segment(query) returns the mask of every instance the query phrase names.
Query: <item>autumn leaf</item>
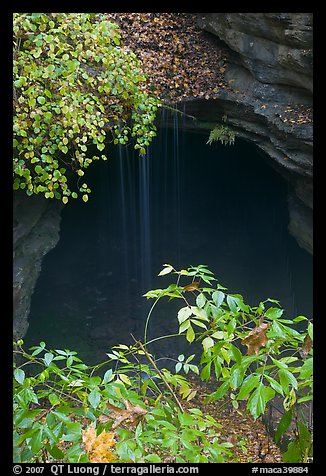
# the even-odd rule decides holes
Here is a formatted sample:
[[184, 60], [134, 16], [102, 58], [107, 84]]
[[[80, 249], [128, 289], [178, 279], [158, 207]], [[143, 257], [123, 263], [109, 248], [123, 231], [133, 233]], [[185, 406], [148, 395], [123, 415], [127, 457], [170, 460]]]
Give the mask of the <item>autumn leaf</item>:
[[148, 77], [148, 90], [155, 91], [157, 96], [164, 102], [177, 102], [186, 97], [197, 97], [201, 96], [216, 97], [216, 84], [221, 84], [225, 87], [224, 77], [227, 64], [228, 53], [225, 48], [218, 48], [209, 41], [206, 35], [196, 24], [195, 14], [184, 13], [119, 13], [105, 13], [108, 19], [119, 24], [121, 28], [121, 43], [127, 48], [136, 52], [142, 62], [143, 71]]
[[133, 406], [128, 400], [124, 400], [124, 402], [126, 409], [123, 409], [108, 402], [107, 406], [111, 411], [110, 416], [106, 415], [102, 415], [98, 418], [100, 422], [106, 422], [113, 419], [114, 422], [111, 428], [116, 429], [122, 422], [129, 421], [132, 427], [136, 426], [141, 418], [148, 412], [138, 405]]
[[311, 349], [313, 345], [313, 342], [308, 333], [307, 333], [304, 339], [302, 347], [302, 353], [304, 357], [305, 359]]
[[247, 351], [247, 355], [254, 355], [252, 354], [258, 355], [259, 351], [262, 346], [266, 346], [268, 339], [266, 333], [270, 325], [269, 323], [265, 323], [261, 321], [259, 326], [255, 327], [241, 342], [248, 347]]
[[116, 460], [116, 458], [112, 452], [108, 449], [113, 447], [116, 443], [114, 439], [115, 434], [104, 431], [98, 436], [96, 436], [96, 430], [92, 427], [88, 427], [87, 429], [82, 431], [82, 440], [85, 446], [85, 449], [88, 455], [90, 463], [103, 463], [112, 462]]
[[183, 287], [183, 290], [186, 291], [193, 291], [198, 289], [199, 282], [197, 281], [193, 281], [193, 282]]

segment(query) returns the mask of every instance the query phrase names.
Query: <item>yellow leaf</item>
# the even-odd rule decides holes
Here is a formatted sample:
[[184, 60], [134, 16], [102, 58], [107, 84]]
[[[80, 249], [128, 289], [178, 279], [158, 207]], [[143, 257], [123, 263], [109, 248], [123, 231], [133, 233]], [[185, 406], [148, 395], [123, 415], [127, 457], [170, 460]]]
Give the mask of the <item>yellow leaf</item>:
[[96, 431], [93, 427], [89, 427], [82, 432], [82, 439], [88, 456], [91, 463], [103, 463], [112, 462], [116, 460], [116, 458], [112, 452], [108, 449], [113, 447], [116, 443], [114, 439], [115, 433], [108, 433], [104, 431], [98, 436], [96, 436]]

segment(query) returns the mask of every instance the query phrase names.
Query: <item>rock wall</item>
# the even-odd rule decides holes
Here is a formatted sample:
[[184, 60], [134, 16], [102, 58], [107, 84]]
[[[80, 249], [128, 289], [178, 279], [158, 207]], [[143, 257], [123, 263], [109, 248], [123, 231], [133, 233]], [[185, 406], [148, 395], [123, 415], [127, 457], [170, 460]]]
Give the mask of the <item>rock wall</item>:
[[24, 337], [28, 328], [28, 318], [32, 294], [38, 277], [41, 270], [41, 263], [45, 254], [53, 248], [57, 243], [59, 238], [61, 203], [57, 201], [50, 201], [38, 196], [34, 196], [28, 197], [25, 193], [16, 191], [14, 195], [14, 201], [13, 208], [14, 216], [13, 239], [13, 251], [14, 251], [13, 262], [13, 336], [14, 340]]
[[225, 77], [231, 87], [222, 91], [218, 99], [206, 101], [196, 100], [185, 102], [185, 112], [196, 117], [196, 121], [188, 127], [204, 127], [211, 128], [215, 123], [224, 121], [238, 136], [256, 143], [273, 160], [272, 164], [289, 182], [289, 229], [300, 245], [312, 254], [312, 215], [313, 165], [312, 86], [312, 13], [199, 13], [198, 18], [198, 25], [216, 36], [230, 48], [230, 58]]

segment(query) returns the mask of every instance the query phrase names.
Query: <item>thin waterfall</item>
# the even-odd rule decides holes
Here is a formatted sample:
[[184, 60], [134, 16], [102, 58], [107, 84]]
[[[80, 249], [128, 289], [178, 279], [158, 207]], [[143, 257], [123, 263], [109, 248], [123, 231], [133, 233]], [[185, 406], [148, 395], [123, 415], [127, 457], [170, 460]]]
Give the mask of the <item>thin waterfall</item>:
[[180, 262], [180, 245], [181, 247], [180, 238], [181, 223], [180, 202], [180, 156], [179, 133], [179, 113], [174, 111], [173, 118], [173, 160], [174, 182], [174, 199], [175, 207], [174, 211], [175, 215], [175, 227], [177, 247], [177, 264], [181, 263]]
[[140, 240], [139, 245], [140, 267], [140, 275], [141, 291], [143, 293], [149, 290], [151, 286], [151, 225], [150, 202], [150, 182], [149, 178], [150, 164], [150, 158], [147, 152], [147, 156], [139, 158], [139, 218]]
[[128, 228], [130, 231], [130, 223], [127, 217], [127, 213], [128, 209], [127, 204], [129, 196], [128, 191], [128, 181], [129, 177], [128, 170], [129, 159], [128, 154], [128, 149], [119, 145], [118, 151], [120, 186], [121, 210], [121, 214], [120, 218], [122, 223], [121, 222], [122, 234], [122, 249], [123, 255], [124, 273], [125, 277], [124, 282], [126, 295], [129, 297], [130, 295], [130, 282], [131, 278], [130, 273], [130, 254], [129, 249], [130, 245], [128, 241], [128, 236], [130, 236], [130, 233], [128, 233]]

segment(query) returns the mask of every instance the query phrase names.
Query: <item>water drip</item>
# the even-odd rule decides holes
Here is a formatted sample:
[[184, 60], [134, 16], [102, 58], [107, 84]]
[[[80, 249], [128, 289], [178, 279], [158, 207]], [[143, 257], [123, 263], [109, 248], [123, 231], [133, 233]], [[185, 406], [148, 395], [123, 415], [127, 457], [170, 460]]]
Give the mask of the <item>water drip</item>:
[[149, 175], [150, 169], [150, 156], [139, 158], [139, 215], [140, 237], [139, 251], [140, 261], [139, 266], [140, 274], [141, 290], [142, 294], [148, 291], [151, 287], [151, 225], [150, 202], [150, 179]]

